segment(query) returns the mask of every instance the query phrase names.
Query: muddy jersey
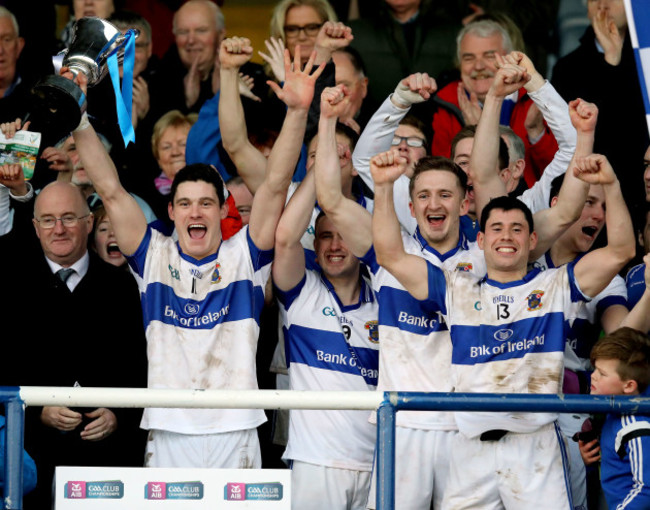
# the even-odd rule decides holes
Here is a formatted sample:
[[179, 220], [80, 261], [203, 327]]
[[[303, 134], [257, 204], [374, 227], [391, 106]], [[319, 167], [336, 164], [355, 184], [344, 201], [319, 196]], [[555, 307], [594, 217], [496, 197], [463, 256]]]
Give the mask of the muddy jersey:
[[[343, 306], [331, 283], [319, 272], [307, 270], [305, 276], [295, 288], [285, 292], [275, 289], [280, 304], [291, 390], [366, 391], [375, 391], [377, 383], [378, 365], [377, 303], [369, 283], [362, 279], [359, 301], [353, 305]], [[368, 411], [350, 410], [292, 410], [290, 414], [289, 438], [284, 458], [332, 467], [366, 471], [371, 471], [376, 437], [376, 428], [368, 422]]]
[[[501, 283], [465, 272], [443, 270], [429, 262], [429, 298], [444, 314], [450, 329], [452, 348], [452, 368], [456, 392], [480, 393], [558, 394], [562, 387], [565, 341], [568, 331], [568, 321], [576, 317], [587, 298], [580, 291], [573, 273], [574, 263], [544, 271], [533, 269], [523, 279], [507, 283]], [[556, 419], [556, 413], [533, 413], [517, 412], [499, 413], [457, 412], [455, 415], [459, 430], [468, 437], [475, 437], [488, 430], [499, 429], [525, 433], [534, 431]]]
[[[198, 261], [182, 252], [180, 246], [171, 239], [149, 228], [136, 253], [128, 258], [129, 265], [139, 284], [147, 340], [148, 368], [148, 387], [170, 389], [258, 389], [255, 361], [260, 315], [264, 302], [264, 288], [270, 273], [272, 251], [262, 251], [255, 246], [246, 227], [230, 238], [222, 242], [217, 253]], [[158, 429], [187, 434], [207, 434], [255, 428], [266, 420], [262, 409], [173, 409], [149, 408], [144, 410], [142, 428]]]
[[[379, 337], [381, 343], [379, 361], [379, 377], [378, 390], [387, 391], [449, 392], [454, 390], [451, 378], [451, 344], [448, 330], [440, 308], [429, 301], [419, 301], [411, 296], [391, 274], [377, 264], [373, 248], [362, 259], [371, 270], [372, 283], [379, 300]], [[427, 244], [417, 228], [413, 237], [403, 231], [402, 235], [405, 251], [423, 257], [431, 263], [451, 271], [485, 274], [485, 265], [483, 253], [474, 243], [467, 243], [463, 237], [456, 247], [445, 254], [441, 254]], [[397, 424], [406, 427], [435, 430], [452, 430], [456, 428], [452, 413], [419, 411], [402, 411], [397, 414]]]

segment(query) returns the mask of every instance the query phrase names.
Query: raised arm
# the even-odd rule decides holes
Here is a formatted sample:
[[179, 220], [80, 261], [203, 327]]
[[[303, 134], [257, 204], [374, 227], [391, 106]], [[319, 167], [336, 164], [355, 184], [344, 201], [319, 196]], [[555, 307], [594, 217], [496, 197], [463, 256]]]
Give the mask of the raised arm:
[[557, 143], [558, 149], [550, 163], [544, 168], [539, 180], [519, 197], [530, 208], [533, 213], [547, 207], [549, 203], [551, 183], [554, 178], [566, 171], [575, 151], [576, 143], [576, 133], [569, 115], [569, 109], [566, 102], [549, 82], [542, 79], [530, 60], [523, 53], [513, 52], [511, 58], [518, 59], [521, 64], [533, 78], [525, 86], [529, 95], [543, 116]]
[[552, 207], [539, 210], [533, 215], [538, 235], [538, 243], [530, 259], [534, 260], [547, 251], [555, 240], [572, 224], [579, 218], [588, 195], [589, 185], [583, 180], [579, 179], [573, 169], [577, 160], [591, 155], [593, 151], [594, 134], [597, 121], [598, 109], [594, 104], [577, 99], [571, 102], [569, 106], [569, 113], [572, 123], [578, 134], [575, 153], [570, 163], [557, 198]]
[[510, 63], [506, 63], [503, 59], [499, 59], [499, 69], [487, 94], [474, 139], [470, 160], [469, 173], [474, 189], [477, 217], [480, 217], [483, 207], [493, 198], [507, 194], [506, 184], [500, 177], [498, 166], [499, 140], [499, 126], [501, 110], [505, 99], [508, 95], [518, 90], [531, 79], [524, 67]]
[[249, 61], [253, 53], [253, 49], [248, 38], [234, 37], [222, 41], [219, 54], [220, 64], [220, 75], [219, 120], [223, 146], [236, 167], [238, 172], [251, 192], [255, 194], [264, 179], [267, 161], [263, 154], [250, 143], [248, 136], [245, 118], [239, 90], [239, 70], [242, 65]]
[[[79, 156], [89, 177], [102, 200], [112, 224], [120, 250], [127, 255], [132, 255], [137, 250], [145, 235], [147, 228], [147, 221], [141, 209], [135, 200], [120, 183], [117, 171], [113, 162], [85, 115], [79, 126], [73, 131], [73, 135]], [[80, 73], [73, 80], [86, 92], [87, 79], [84, 74]], [[71, 78], [71, 73], [66, 73], [67, 77]]]
[[288, 107], [281, 131], [268, 159], [266, 177], [255, 193], [249, 225], [250, 237], [259, 249], [271, 249], [274, 245], [276, 228], [285, 203], [287, 190], [302, 146], [310, 103], [313, 97], [315, 81], [322, 71], [324, 65], [319, 66], [312, 74], [315, 51], [303, 69], [300, 71], [300, 49], [297, 45], [292, 69], [288, 50], [285, 50], [285, 85], [281, 88], [274, 82], [268, 82], [277, 95]]
[[395, 181], [406, 169], [405, 160], [395, 151], [380, 153], [371, 159], [370, 166], [375, 186], [375, 205], [372, 223], [372, 229], [374, 246], [378, 263], [392, 274], [411, 295], [420, 300], [428, 298], [428, 269], [424, 258], [409, 254], [405, 251], [402, 240], [400, 226], [393, 205], [393, 185]]
[[343, 195], [341, 184], [340, 158], [350, 157], [349, 148], [338, 146], [335, 133], [338, 116], [347, 109], [349, 101], [348, 91], [342, 84], [332, 88], [326, 88], [321, 95], [320, 118], [319, 122], [318, 137], [314, 169], [317, 195], [319, 205], [333, 223], [354, 255], [360, 257], [366, 254], [372, 245], [371, 216], [369, 212], [359, 204]]
[[371, 118], [362, 132], [352, 156], [353, 160], [353, 165], [367, 186], [372, 190], [374, 186], [370, 170], [370, 159], [376, 154], [390, 150], [392, 141], [400, 122], [409, 111], [412, 105], [428, 100], [437, 90], [436, 81], [425, 73], [415, 73], [405, 78], [398, 83], [394, 92], [388, 97], [377, 111]]
[[309, 225], [316, 199], [316, 192], [313, 172], [309, 172], [303, 180], [287, 204], [277, 225], [275, 243], [275, 251], [272, 272], [274, 284], [282, 291], [287, 291], [294, 288], [304, 276], [305, 270], [305, 253], [301, 243], [301, 237]]
[[[405, 78], [398, 83], [395, 90], [384, 102], [367, 124], [358, 141], [352, 156], [354, 168], [367, 186], [372, 190], [374, 186], [370, 170], [370, 159], [376, 154], [390, 150], [395, 133], [401, 121], [408, 112], [413, 104], [424, 102], [435, 94], [437, 87], [435, 80], [424, 73], [415, 73]], [[409, 233], [413, 233], [417, 225], [415, 219], [411, 216], [409, 208], [410, 197], [408, 192], [409, 184], [409, 179], [407, 175], [403, 175], [394, 184], [394, 206], [400, 223]]]
[[605, 156], [594, 154], [588, 157], [576, 159], [574, 171], [580, 178], [593, 185], [602, 185], [605, 193], [606, 213], [605, 219], [607, 228], [607, 246], [588, 253], [577, 262], [575, 268], [575, 277], [584, 294], [593, 297], [603, 290], [611, 281], [614, 277], [635, 254], [635, 238], [631, 218], [621, 192], [620, 184], [610, 164]]

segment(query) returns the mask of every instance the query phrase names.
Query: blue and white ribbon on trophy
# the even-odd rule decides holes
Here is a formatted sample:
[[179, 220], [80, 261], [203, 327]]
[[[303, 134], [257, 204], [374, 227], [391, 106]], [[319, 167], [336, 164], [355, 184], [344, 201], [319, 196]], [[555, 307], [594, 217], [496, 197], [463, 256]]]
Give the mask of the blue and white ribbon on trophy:
[[631, 42], [635, 57], [640, 86], [642, 93], [649, 133], [650, 131], [650, 101], [648, 93], [650, 89], [650, 8], [648, 0], [624, 0], [629, 31]]
[[120, 89], [120, 83], [118, 59], [118, 47], [107, 57], [107, 65], [115, 93], [118, 122], [124, 143], [125, 147], [131, 142], [135, 142], [135, 134], [132, 122], [132, 102], [133, 72], [135, 57], [135, 40], [138, 33], [130, 28], [125, 34], [123, 65], [122, 87]]

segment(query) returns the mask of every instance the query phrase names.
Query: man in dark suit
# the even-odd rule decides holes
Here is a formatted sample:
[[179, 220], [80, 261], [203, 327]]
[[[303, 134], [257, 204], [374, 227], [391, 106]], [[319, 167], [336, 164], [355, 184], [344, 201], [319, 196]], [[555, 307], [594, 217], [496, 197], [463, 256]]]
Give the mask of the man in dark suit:
[[[20, 331], [19, 335], [4, 335], [3, 355], [7, 369], [0, 374], [1, 384], [100, 387], [144, 387], [146, 380], [146, 351], [137, 284], [130, 274], [106, 263], [87, 249], [88, 237], [92, 231], [93, 216], [79, 189], [72, 184], [57, 182], [47, 185], [34, 200], [18, 203], [15, 197], [31, 192], [16, 164], [0, 167], [0, 182], [9, 188], [14, 198], [14, 223], [12, 232], [0, 238], [0, 262], [5, 269], [3, 290], [0, 294], [0, 305]], [[98, 466], [142, 466], [144, 441], [138, 426], [142, 411], [122, 409], [71, 409], [67, 407], [48, 406], [27, 409], [25, 438], [26, 448], [36, 459], [38, 474], [38, 488], [24, 500], [26, 510], [50, 508], [54, 467], [61, 465]]]

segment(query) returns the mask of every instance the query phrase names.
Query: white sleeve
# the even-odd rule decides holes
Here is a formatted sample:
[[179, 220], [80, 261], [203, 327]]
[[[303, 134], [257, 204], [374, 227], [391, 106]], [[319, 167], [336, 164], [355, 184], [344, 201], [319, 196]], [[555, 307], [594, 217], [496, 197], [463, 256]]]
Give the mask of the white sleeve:
[[555, 89], [547, 80], [544, 85], [534, 92], [528, 94], [540, 110], [558, 144], [558, 150], [550, 164], [546, 167], [541, 177], [533, 186], [518, 197], [530, 208], [533, 214], [538, 211], [549, 207], [551, 181], [566, 171], [575, 151], [577, 134], [571, 122], [568, 111], [568, 105]]
[[376, 154], [387, 151], [391, 148], [391, 144], [394, 134], [398, 127], [400, 122], [411, 108], [402, 109], [393, 104], [389, 96], [371, 118], [361, 134], [354, 151], [352, 157], [353, 166], [368, 187], [374, 190], [374, 183], [371, 176], [369, 164], [371, 158]]
[[0, 236], [8, 233], [12, 230], [13, 222], [13, 212], [10, 206], [10, 202], [9, 189], [2, 185], [0, 185]]
[[[352, 158], [354, 168], [367, 186], [374, 191], [374, 183], [371, 176], [369, 163], [371, 158], [377, 154], [390, 150], [393, 137], [401, 121], [411, 108], [399, 108], [393, 104], [389, 96], [371, 118], [362, 133], [356, 145]], [[415, 231], [416, 223], [414, 218], [410, 215], [409, 204], [410, 200], [408, 191], [409, 185], [409, 177], [401, 176], [396, 182], [394, 188], [394, 207], [401, 225], [411, 234]]]
[[26, 202], [32, 199], [34, 192], [32, 185], [28, 182], [26, 182], [28, 192], [23, 196], [16, 196], [11, 193], [10, 189], [0, 184], [0, 235], [4, 235], [12, 231], [13, 225], [14, 212], [10, 205], [10, 198], [20, 202]]

